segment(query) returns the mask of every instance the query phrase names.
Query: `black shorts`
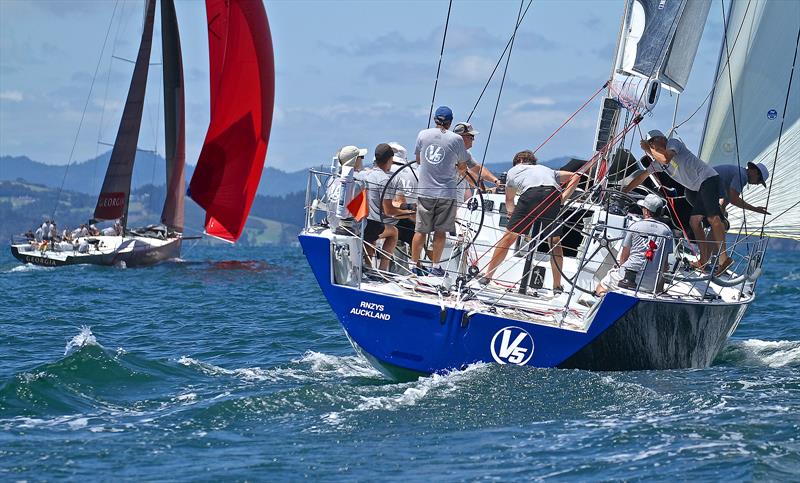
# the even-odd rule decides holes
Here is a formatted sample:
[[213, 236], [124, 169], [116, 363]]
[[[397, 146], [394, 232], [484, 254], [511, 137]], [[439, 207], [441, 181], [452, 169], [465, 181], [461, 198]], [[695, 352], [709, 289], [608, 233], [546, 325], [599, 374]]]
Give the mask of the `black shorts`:
[[555, 227], [554, 221], [557, 220], [561, 205], [561, 195], [555, 187], [550, 186], [528, 188], [520, 197], [515, 209], [510, 218], [506, 228], [510, 231], [517, 233], [529, 233], [532, 226], [534, 234], [544, 230], [549, 237], [561, 235], [561, 226]]
[[364, 240], [369, 243], [374, 243], [379, 237], [383, 233], [384, 227], [383, 223], [368, 219], [364, 231]]
[[719, 203], [720, 183], [720, 177], [717, 175], [706, 179], [700, 186], [698, 191], [694, 191], [687, 189], [685, 191], [685, 197], [692, 207], [691, 216], [700, 215], [707, 217], [721, 216], [721, 211]]
[[401, 241], [411, 245], [415, 231], [415, 221], [408, 219], [399, 219], [396, 226], [398, 230], [398, 239]]

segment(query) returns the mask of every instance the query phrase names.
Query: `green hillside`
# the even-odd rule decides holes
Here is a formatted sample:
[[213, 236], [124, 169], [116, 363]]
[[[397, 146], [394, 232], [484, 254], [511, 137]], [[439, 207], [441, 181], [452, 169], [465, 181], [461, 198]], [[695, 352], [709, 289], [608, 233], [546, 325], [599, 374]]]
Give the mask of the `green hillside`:
[[[59, 197], [58, 190], [19, 179], [14, 181], [0, 181], [0, 240], [6, 241], [40, 225], [43, 220], [52, 218], [58, 200], [54, 218], [60, 230], [65, 227], [74, 228], [90, 219], [95, 208], [96, 196], [70, 191], [63, 191]], [[294, 242], [302, 224], [304, 194], [296, 193], [281, 197], [257, 196], [243, 234], [239, 243], [246, 246], [285, 244]], [[164, 198], [164, 187], [146, 185], [132, 192], [129, 213], [129, 226], [134, 227], [158, 223]], [[204, 211], [192, 201], [186, 199], [186, 221], [185, 235], [190, 236], [202, 233], [205, 216]], [[210, 238], [205, 238], [207, 243], [222, 243]]]

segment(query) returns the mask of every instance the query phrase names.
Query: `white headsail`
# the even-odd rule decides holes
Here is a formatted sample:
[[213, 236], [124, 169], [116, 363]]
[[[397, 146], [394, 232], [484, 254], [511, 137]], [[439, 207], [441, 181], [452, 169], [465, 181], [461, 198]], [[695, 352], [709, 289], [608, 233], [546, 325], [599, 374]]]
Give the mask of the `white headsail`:
[[[764, 163], [771, 173], [767, 185], [772, 191], [749, 184], [742, 193], [743, 199], [753, 206], [769, 206], [764, 233], [769, 236], [800, 239], [800, 187], [797, 181], [797, 169], [800, 165], [800, 75], [796, 72], [790, 85], [800, 29], [800, 2], [789, 0], [743, 0], [732, 2], [727, 28], [726, 42], [722, 45], [717, 83], [711, 100], [701, 151], [701, 158], [713, 165], [732, 164], [746, 167], [748, 162]], [[732, 231], [759, 233], [765, 216], [730, 206], [728, 210]]]

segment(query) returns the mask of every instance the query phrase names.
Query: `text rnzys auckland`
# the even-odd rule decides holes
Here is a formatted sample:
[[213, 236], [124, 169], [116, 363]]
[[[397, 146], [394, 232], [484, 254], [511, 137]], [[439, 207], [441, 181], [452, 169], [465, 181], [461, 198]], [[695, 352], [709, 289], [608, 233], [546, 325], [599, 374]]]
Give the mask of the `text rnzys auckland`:
[[389, 321], [392, 315], [384, 312], [384, 305], [369, 302], [361, 301], [358, 307], [353, 307], [350, 312], [350, 314], [355, 315]]

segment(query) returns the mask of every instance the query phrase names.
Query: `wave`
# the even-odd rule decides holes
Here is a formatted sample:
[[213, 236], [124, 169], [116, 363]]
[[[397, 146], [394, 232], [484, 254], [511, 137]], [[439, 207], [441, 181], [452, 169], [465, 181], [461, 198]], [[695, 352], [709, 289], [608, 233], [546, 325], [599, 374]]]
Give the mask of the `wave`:
[[800, 341], [789, 341], [785, 340], [775, 341], [767, 341], [756, 339], [750, 339], [742, 341], [731, 341], [720, 356], [720, 361], [741, 365], [748, 365], [765, 366], [774, 368], [783, 367], [800, 367]]
[[79, 333], [70, 340], [66, 345], [64, 355], [66, 356], [75, 351], [89, 345], [101, 347], [98, 343], [89, 326], [82, 326]]
[[13, 267], [5, 272], [8, 273], [26, 273], [30, 272], [51, 271], [56, 269], [53, 267], [47, 267], [38, 265], [30, 264], [24, 264]]
[[413, 407], [431, 398], [446, 398], [461, 391], [464, 387], [472, 383], [476, 377], [482, 377], [492, 365], [484, 363], [475, 363], [461, 370], [421, 377], [415, 381], [397, 384], [387, 384], [379, 387], [371, 386], [362, 388], [362, 392], [381, 392], [385, 394], [358, 394], [355, 399], [358, 403], [353, 407], [338, 411], [327, 412], [321, 416], [322, 421], [328, 425], [339, 427], [346, 423], [348, 415], [373, 411], [396, 411], [406, 408]]

